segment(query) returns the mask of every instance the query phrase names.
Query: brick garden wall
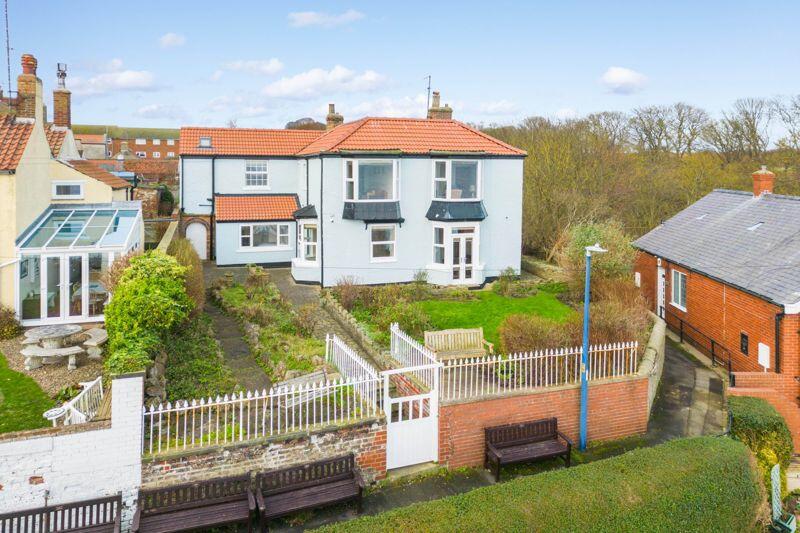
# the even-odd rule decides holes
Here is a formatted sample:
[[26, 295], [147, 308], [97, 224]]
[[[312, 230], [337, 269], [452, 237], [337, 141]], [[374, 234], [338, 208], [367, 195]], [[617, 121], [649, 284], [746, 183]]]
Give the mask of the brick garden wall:
[[[558, 420], [559, 429], [577, 443], [579, 428], [579, 411], [580, 389], [579, 384], [522, 394], [516, 394], [494, 399], [486, 399], [441, 405], [439, 413], [439, 461], [452, 468], [483, 465], [484, 451], [484, 427], [528, 421], [556, 416]], [[590, 384], [589, 390], [588, 441], [614, 439], [646, 432], [649, 414], [648, 405], [648, 390], [649, 380], [647, 376], [637, 376]]]
[[212, 447], [144, 459], [142, 465], [142, 488], [149, 488], [223, 476], [229, 476], [286, 467], [341, 455], [353, 452], [365, 480], [369, 482], [386, 477], [386, 427], [384, 422], [374, 421], [338, 429], [321, 431], [316, 433], [265, 439], [234, 445]]

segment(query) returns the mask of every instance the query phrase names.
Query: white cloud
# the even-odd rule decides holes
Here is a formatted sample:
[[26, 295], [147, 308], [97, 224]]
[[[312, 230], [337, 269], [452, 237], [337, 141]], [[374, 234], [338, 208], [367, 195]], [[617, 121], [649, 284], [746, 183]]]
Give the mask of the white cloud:
[[171, 32], [165, 34], [159, 38], [159, 43], [162, 48], [167, 48], [178, 47], [183, 46], [186, 42], [186, 37], [183, 35]]
[[482, 114], [491, 115], [507, 115], [516, 113], [519, 109], [517, 104], [508, 100], [503, 99], [497, 101], [487, 102], [480, 104], [479, 109]]
[[222, 66], [223, 70], [244, 72], [254, 74], [259, 74], [272, 75], [282, 70], [284, 66], [282, 62], [276, 58], [271, 58], [267, 60], [238, 60], [227, 63]]
[[555, 118], [562, 120], [568, 120], [576, 118], [578, 116], [578, 112], [573, 108], [567, 107], [559, 109], [555, 112]]
[[148, 91], [156, 89], [154, 76], [151, 72], [144, 70], [137, 70], [123, 69], [123, 62], [119, 59], [113, 59], [102, 66], [99, 73], [87, 78], [78, 76], [73, 78], [70, 83], [70, 89], [77, 97], [84, 96], [100, 95], [122, 91]]
[[[351, 107], [343, 106], [341, 110], [345, 113], [354, 115], [347, 120], [355, 119], [365, 116], [406, 117], [426, 117], [427, 96], [421, 93], [413, 97], [408, 96], [399, 98], [383, 97], [368, 101], [362, 102]], [[327, 114], [327, 106], [319, 110], [322, 115]]]
[[356, 10], [351, 9], [339, 14], [331, 14], [323, 12], [312, 11], [298, 12], [292, 12], [288, 14], [289, 23], [293, 27], [303, 27], [316, 26], [328, 28], [344, 25], [363, 19], [366, 15]]
[[608, 68], [601, 78], [601, 82], [612, 92], [618, 94], [632, 94], [642, 89], [647, 81], [647, 77], [643, 74], [633, 70], [623, 67], [612, 66]]
[[224, 73], [224, 71], [220, 69], [219, 69], [215, 71], [214, 71], [210, 77], [211, 81], [219, 81], [222, 77]]
[[151, 104], [140, 107], [135, 113], [136, 116], [149, 119], [160, 119], [181, 120], [186, 117], [185, 111], [179, 106], [168, 104]]
[[266, 86], [263, 90], [264, 94], [271, 97], [300, 98], [312, 97], [334, 92], [359, 92], [376, 90], [386, 84], [386, 77], [372, 70], [368, 70], [358, 73], [337, 64], [332, 70], [317, 68], [289, 77], [282, 78]]
[[216, 97], [209, 101], [206, 107], [206, 111], [219, 114], [226, 114], [233, 118], [246, 118], [259, 117], [267, 115], [274, 111], [274, 108], [265, 104], [263, 97], [251, 95], [237, 95], [231, 96], [225, 95]]

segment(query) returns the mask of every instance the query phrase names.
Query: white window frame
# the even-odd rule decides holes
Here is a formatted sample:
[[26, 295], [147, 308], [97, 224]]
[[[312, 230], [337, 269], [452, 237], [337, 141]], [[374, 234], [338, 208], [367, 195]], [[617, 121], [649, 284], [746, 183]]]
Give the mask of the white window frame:
[[[369, 232], [369, 248], [370, 262], [373, 263], [397, 262], [397, 256], [398, 224], [377, 224], [368, 226]], [[375, 229], [383, 230], [388, 229], [392, 230], [393, 238], [392, 240], [384, 241], [373, 241], [372, 236]], [[386, 244], [391, 244], [392, 255], [388, 257], [374, 257], [374, 245], [383, 245]]]
[[200, 148], [211, 148], [212, 146], [212, 138], [209, 136], [201, 136], [199, 139], [198, 144]]
[[152, 155], [153, 158], [159, 158], [161, 157], [161, 153], [158, 151], [153, 151], [151, 155]]
[[[53, 181], [51, 188], [51, 198], [54, 200], [83, 200], [85, 189], [83, 181]], [[58, 195], [57, 190], [58, 186], [79, 186], [79, 193], [77, 194]]]
[[168, 158], [175, 157], [175, 152], [169, 151], [171, 152], [167, 152], [167, 156]]
[[[447, 233], [448, 235], [447, 227], [436, 223], [433, 228], [432, 264], [442, 268], [447, 266]], [[440, 264], [436, 259], [436, 252], [437, 248], [442, 248], [442, 261]], [[436, 243], [436, 232], [441, 230], [442, 236], [442, 242], [439, 244]]]
[[147, 156], [146, 152], [142, 151], [138, 151], [134, 154], [139, 158], [146, 158]]
[[[298, 224], [298, 240], [299, 260], [307, 264], [317, 264], [319, 261], [319, 245], [318, 241], [319, 237], [319, 223], [315, 220], [310, 220], [306, 222], [302, 222]], [[306, 226], [312, 226], [316, 227], [317, 235], [317, 240], [313, 241], [307, 241], [305, 238], [305, 232]], [[310, 260], [305, 257], [305, 247], [308, 245], [313, 245], [315, 249], [315, 260]]]
[[[687, 296], [688, 278], [686, 273], [673, 269], [671, 271], [670, 302], [671, 305], [685, 312], [687, 309], [686, 304]], [[683, 291], [681, 295], [681, 285], [680, 281], [682, 277], [686, 281], [683, 285]]]
[[135, 145], [146, 145], [147, 143], [147, 139], [143, 138], [136, 138], [135, 141]]
[[152, 140], [152, 144], [157, 146], [161, 144], [161, 140], [156, 138], [155, 138], [153, 139]]
[[[483, 190], [482, 183], [483, 179], [482, 174], [483, 165], [481, 160], [477, 159], [433, 159], [431, 165], [431, 196], [432, 200], [458, 202], [481, 201]], [[476, 174], [477, 181], [476, 186], [477, 189], [475, 198], [452, 198], [452, 162], [477, 163]], [[436, 164], [444, 162], [446, 166], [445, 180], [446, 182], [446, 194], [445, 198], [436, 198], [436, 182], [442, 180], [437, 180], [436, 175]]]
[[[290, 231], [290, 223], [286, 222], [271, 222], [267, 223], [248, 223], [239, 225], [239, 252], [258, 252], [267, 251], [290, 250], [291, 246], [289, 237]], [[258, 246], [253, 246], [254, 226], [277, 226], [276, 230], [277, 240], [276, 245]], [[249, 243], [248, 246], [242, 243], [246, 237]], [[285, 236], [285, 244], [280, 243]]]
[[[270, 172], [269, 168], [270, 166], [268, 160], [245, 160], [244, 177], [244, 184], [243, 189], [248, 190], [270, 190]], [[250, 185], [248, 183], [248, 179], [252, 176], [265, 174], [266, 184]], [[248, 170], [249, 165], [264, 165], [264, 170]]]
[[174, 146], [175, 142], [175, 139], [167, 139], [166, 142], [168, 146]]
[[[473, 270], [477, 273], [472, 277], [475, 279], [478, 272], [483, 270], [485, 266], [481, 262], [480, 247], [481, 225], [477, 223], [453, 222], [439, 222], [432, 225], [433, 228], [441, 228], [444, 232], [444, 243], [445, 249], [444, 258], [445, 264], [435, 263], [435, 256], [432, 255], [430, 264], [426, 265], [426, 269], [444, 272], [451, 272], [455, 263], [452, 252], [453, 234], [454, 230], [463, 229], [473, 229]], [[434, 254], [435, 233], [431, 232], [431, 253]], [[451, 281], [455, 284], [463, 283], [463, 281]]]
[[[344, 201], [349, 202], [361, 202], [365, 203], [372, 202], [392, 202], [400, 200], [399, 174], [400, 170], [399, 161], [396, 159], [384, 159], [375, 158], [371, 159], [347, 159], [343, 160], [342, 175], [343, 190], [342, 191]], [[390, 160], [392, 164], [392, 198], [386, 199], [358, 199], [359, 181], [359, 163], [385, 163]], [[347, 193], [347, 186], [348, 182], [353, 182], [353, 198], [348, 198]], [[348, 164], [353, 164], [353, 175], [352, 179], [348, 179], [347, 174], [347, 168]]]

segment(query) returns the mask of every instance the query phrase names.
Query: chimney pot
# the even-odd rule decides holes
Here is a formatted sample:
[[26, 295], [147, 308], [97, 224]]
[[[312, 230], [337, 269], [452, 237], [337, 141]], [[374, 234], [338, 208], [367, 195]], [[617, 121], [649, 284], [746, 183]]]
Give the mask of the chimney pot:
[[21, 57], [21, 62], [23, 74], [36, 75], [37, 65], [38, 62], [34, 56], [30, 54], [23, 54]]
[[328, 110], [329, 108], [329, 112], [326, 118], [326, 131], [329, 131], [342, 124], [344, 119], [343, 120], [343, 116], [335, 111], [335, 106], [333, 103], [329, 103]]
[[753, 182], [753, 193], [755, 197], [757, 197], [765, 193], [772, 193], [774, 189], [775, 174], [768, 170], [767, 169], [766, 165], [762, 165], [760, 170], [755, 172], [752, 174]]
[[441, 106], [441, 100], [439, 91], [433, 91], [432, 96], [431, 106], [428, 110], [427, 115], [427, 119], [441, 119], [448, 120], [452, 119], [452, 108], [448, 105]]

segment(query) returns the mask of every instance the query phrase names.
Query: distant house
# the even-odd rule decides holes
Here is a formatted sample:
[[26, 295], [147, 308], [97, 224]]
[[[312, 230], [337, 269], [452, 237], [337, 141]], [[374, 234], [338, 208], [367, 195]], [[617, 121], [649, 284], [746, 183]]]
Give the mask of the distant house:
[[0, 248], [0, 304], [15, 310], [25, 326], [63, 322], [90, 322], [103, 320], [103, 307], [109, 296], [102, 283], [103, 274], [115, 258], [143, 244], [143, 236], [140, 203], [127, 201], [132, 197], [130, 184], [88, 161], [75, 159], [74, 142], [68, 127], [68, 115], [56, 114], [56, 124], [46, 124], [41, 81], [36, 75], [37, 63], [34, 56], [22, 55], [22, 73], [18, 78], [18, 95], [5, 107], [11, 111], [0, 118]]
[[331, 105], [326, 131], [300, 130], [269, 130], [185, 127], [181, 129], [180, 201], [184, 231], [202, 256], [214, 259], [218, 265], [291, 265], [294, 280], [331, 286], [346, 276], [365, 284], [409, 282], [421, 271], [432, 284], [480, 285], [509, 266], [518, 272], [521, 258], [522, 164], [526, 153], [452, 119], [452, 108], [440, 106], [437, 93], [427, 119], [367, 117], [347, 124]]
[[800, 435], [800, 421], [797, 400], [800, 389], [800, 227], [800, 197], [773, 194], [774, 174], [763, 168], [753, 174], [753, 192], [715, 190], [634, 242], [641, 253], [635, 267], [636, 280], [654, 311], [664, 318], [672, 329], [732, 371], [736, 387], [770, 399], [776, 406], [797, 418], [796, 437]]
[[141, 159], [152, 159], [156, 160], [177, 159], [180, 152], [179, 130], [166, 128], [121, 127], [113, 125], [73, 125], [74, 134], [82, 139], [87, 139], [92, 147], [96, 146], [101, 136], [105, 142], [105, 149], [103, 155], [98, 155], [93, 147], [91, 154], [84, 155], [86, 159], [115, 158], [123, 158], [129, 156]]

